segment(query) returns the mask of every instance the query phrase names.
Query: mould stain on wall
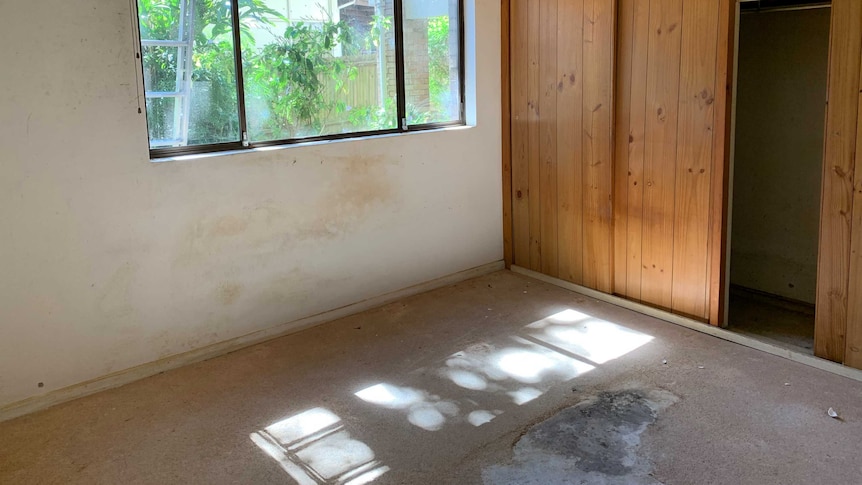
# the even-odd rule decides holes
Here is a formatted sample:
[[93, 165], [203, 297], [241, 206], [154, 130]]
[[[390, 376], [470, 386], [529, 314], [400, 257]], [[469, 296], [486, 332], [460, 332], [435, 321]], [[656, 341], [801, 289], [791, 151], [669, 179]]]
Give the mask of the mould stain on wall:
[[240, 284], [227, 282], [219, 285], [217, 289], [217, 299], [224, 305], [230, 305], [236, 302], [240, 297], [244, 287]]
[[320, 170], [333, 171], [330, 181], [313, 200], [291, 200], [289, 193], [277, 200], [268, 198], [255, 205], [237, 208], [229, 213], [203, 215], [191, 223], [183, 233], [175, 263], [176, 267], [189, 267], [206, 264], [221, 255], [230, 255], [232, 259], [258, 255], [266, 258], [300, 244], [313, 244], [346, 236], [369, 220], [380, 207], [396, 207], [401, 196], [389, 168], [398, 164], [386, 162], [382, 156], [331, 159], [328, 164], [320, 164]]

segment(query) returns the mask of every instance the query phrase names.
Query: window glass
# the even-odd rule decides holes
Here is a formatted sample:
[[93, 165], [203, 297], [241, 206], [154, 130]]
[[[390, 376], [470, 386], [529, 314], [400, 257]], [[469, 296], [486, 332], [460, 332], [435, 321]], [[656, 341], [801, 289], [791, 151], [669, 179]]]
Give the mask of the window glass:
[[234, 58], [233, 30], [230, 0], [138, 0], [145, 91], [150, 143], [151, 148], [190, 146], [240, 141], [240, 131]]
[[394, 59], [393, 12], [385, 12], [384, 2], [294, 0], [278, 3], [277, 15], [257, 24], [243, 40], [243, 69], [246, 107], [249, 136], [253, 142], [312, 137], [395, 128], [397, 116]]
[[351, 134], [401, 129], [433, 127], [437, 123], [462, 121], [461, 0], [238, 0], [137, 0], [146, 107], [151, 155], [163, 156], [282, 143], [311, 138], [332, 138]]
[[404, 59], [407, 124], [420, 124], [454, 121], [461, 119], [460, 46], [460, 36], [459, 32], [460, 12], [458, 0], [403, 0]]

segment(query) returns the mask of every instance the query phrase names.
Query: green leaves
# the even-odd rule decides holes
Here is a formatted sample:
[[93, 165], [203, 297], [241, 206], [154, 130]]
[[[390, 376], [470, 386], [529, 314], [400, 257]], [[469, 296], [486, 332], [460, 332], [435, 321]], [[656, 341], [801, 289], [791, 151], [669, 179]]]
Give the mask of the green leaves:
[[350, 69], [346, 69], [343, 60], [334, 56], [332, 52], [350, 40], [346, 23], [326, 20], [319, 24], [298, 21], [287, 23], [283, 36], [256, 53], [245, 51], [244, 56], [252, 59], [247, 73], [253, 80], [251, 89], [267, 103], [269, 110], [267, 128], [274, 137], [317, 135], [321, 133], [331, 112], [344, 112], [348, 108], [344, 102], [329, 98], [325, 92], [326, 86], [323, 80], [329, 78], [336, 81], [336, 89], [343, 91], [345, 86], [342, 77], [351, 75]]

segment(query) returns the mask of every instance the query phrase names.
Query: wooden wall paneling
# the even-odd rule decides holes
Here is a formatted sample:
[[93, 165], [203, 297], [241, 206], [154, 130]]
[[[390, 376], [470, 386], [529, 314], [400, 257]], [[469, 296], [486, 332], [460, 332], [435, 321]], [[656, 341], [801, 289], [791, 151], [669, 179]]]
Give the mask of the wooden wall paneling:
[[616, 11], [616, 0], [584, 0], [584, 25], [583, 62], [585, 75], [583, 100], [584, 124], [584, 216], [584, 285], [608, 293], [613, 293], [612, 193], [613, 177], [613, 100]]
[[[848, 299], [845, 352], [843, 361], [845, 365], [862, 369], [862, 163], [855, 163], [854, 172], [854, 187], [853, 192], [850, 255], [849, 266]], [[862, 155], [862, 143], [858, 143], [862, 136], [862, 124], [857, 121], [856, 146], [855, 160], [859, 160]], [[860, 93], [857, 104], [857, 113], [862, 113], [862, 95]], [[858, 91], [862, 93], [862, 85]]]
[[541, 5], [545, 2], [536, 2], [522, 0], [528, 6], [527, 13], [527, 34], [529, 40], [527, 44], [527, 87], [529, 110], [528, 128], [529, 150], [528, 154], [529, 174], [530, 212], [529, 224], [530, 240], [530, 269], [541, 272], [542, 268], [542, 232], [541, 173], [540, 144], [541, 140], [540, 125], [540, 57]]
[[707, 292], [710, 324], [718, 326], [725, 325], [725, 297], [727, 245], [729, 170], [731, 139], [733, 72], [736, 31], [736, 13], [737, 9], [735, 0], [720, 0], [718, 16], [718, 40], [716, 61], [715, 127], [712, 182], [711, 183], [711, 195], [708, 282]]
[[856, 148], [860, 62], [862, 54], [862, 2], [855, 0], [833, 0], [832, 5], [825, 143], [822, 187], [815, 327], [815, 355], [838, 362], [843, 362], [845, 355], [845, 336], [847, 324], [847, 315], [853, 187], [854, 159]]
[[558, 248], [557, 211], [558, 206], [557, 195], [557, 98], [558, 90], [557, 51], [558, 47], [557, 30], [558, 19], [557, 0], [544, 0], [539, 2], [540, 12], [539, 72], [540, 77], [539, 124], [540, 141], [539, 148], [539, 155], [541, 222], [540, 246], [541, 250], [541, 273], [557, 278], [559, 272], [557, 246]]
[[635, 0], [619, 0], [617, 15], [618, 26], [617, 31], [616, 80], [614, 105], [615, 110], [614, 171], [614, 204], [613, 208], [614, 218], [614, 294], [627, 296], [627, 242], [629, 165], [630, 111], [632, 107], [631, 95], [632, 87], [632, 63], [633, 53]]
[[662, 308], [670, 309], [672, 304], [674, 205], [675, 176], [678, 122], [678, 100], [680, 77], [680, 59], [682, 24], [682, 0], [651, 0], [647, 84], [647, 103], [645, 137], [644, 178], [645, 184], [642, 247], [642, 300]]
[[501, 0], [501, 91], [502, 167], [502, 204], [503, 212], [502, 216], [503, 234], [504, 260], [507, 269], [513, 264], [513, 213], [512, 151], [511, 122], [512, 111], [511, 106], [511, 79], [510, 62], [511, 58], [510, 37], [510, 0]]
[[677, 138], [674, 201], [672, 284], [672, 308], [674, 312], [706, 320], [708, 316], [708, 305], [706, 289], [708, 284], [708, 245], [710, 229], [710, 185], [713, 168], [713, 139], [715, 119], [716, 65], [719, 13], [719, 0], [685, 0], [683, 4], [680, 65], [678, 132]]
[[637, 301], [641, 300], [642, 274], [642, 244], [644, 208], [643, 204], [644, 184], [645, 129], [646, 125], [648, 55], [650, 36], [650, 2], [635, 1], [632, 26], [633, 36], [630, 99], [628, 141], [623, 135], [618, 135], [628, 146], [628, 171], [626, 243], [627, 260], [625, 260], [627, 284], [627, 297]]
[[583, 83], [584, 77], [582, 52], [583, 36], [583, 0], [563, 0], [558, 3], [557, 36], [557, 64], [559, 87], [557, 98], [557, 155], [558, 173], [557, 177], [558, 217], [558, 261], [560, 278], [578, 284], [583, 284], [583, 215], [582, 152]]
[[[856, 368], [862, 369], [862, 163], [858, 162], [862, 156], [862, 123], [858, 119], [862, 114], [862, 71], [860, 71], [859, 81], [860, 85], [857, 96], [857, 123], [855, 157], [855, 164], [853, 174], [853, 182], [850, 256], [849, 265], [848, 300], [844, 364]], [[862, 25], [862, 16], [856, 20]]]
[[530, 206], [529, 163], [530, 151], [529, 128], [531, 117], [528, 76], [530, 62], [528, 45], [530, 41], [528, 20], [531, 3], [527, 0], [511, 0], [510, 6], [511, 66], [512, 114], [511, 118], [512, 134], [512, 166], [513, 244], [513, 259], [515, 264], [527, 268], [531, 268]]

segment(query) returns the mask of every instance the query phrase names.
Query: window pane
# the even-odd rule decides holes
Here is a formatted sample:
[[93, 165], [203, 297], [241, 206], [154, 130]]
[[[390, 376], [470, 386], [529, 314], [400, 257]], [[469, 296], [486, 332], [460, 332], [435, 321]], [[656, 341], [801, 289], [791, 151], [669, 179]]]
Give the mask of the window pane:
[[[184, 66], [179, 62], [182, 54], [179, 47], [144, 46], [142, 50], [144, 61], [144, 87], [147, 92], [175, 92], [181, 90]], [[180, 76], [178, 80], [178, 68]]]
[[142, 39], [159, 40], [180, 40], [180, 32], [181, 4], [179, 0], [168, 1], [150, 0], [139, 0], [138, 5], [139, 10], [140, 32]]
[[[138, 0], [149, 131], [151, 148], [186, 146], [240, 141], [240, 135], [235, 68], [231, 3], [224, 0]], [[261, 0], [241, 0], [242, 4], [256, 4]]]
[[404, 34], [405, 89], [408, 124], [418, 124], [455, 121], [460, 119], [460, 81], [459, 0], [403, 0]]
[[177, 138], [178, 134], [177, 127], [181, 113], [178, 109], [177, 99], [173, 97], [165, 97], [161, 98], [148, 98], [146, 104], [150, 143], [151, 148], [176, 146], [179, 142]]
[[370, 2], [303, 0], [293, 0], [289, 2], [269, 2], [274, 11], [262, 14], [248, 34], [242, 37], [245, 96], [249, 136], [252, 141], [265, 141], [309, 137], [395, 128], [397, 124], [393, 11], [391, 1]]

